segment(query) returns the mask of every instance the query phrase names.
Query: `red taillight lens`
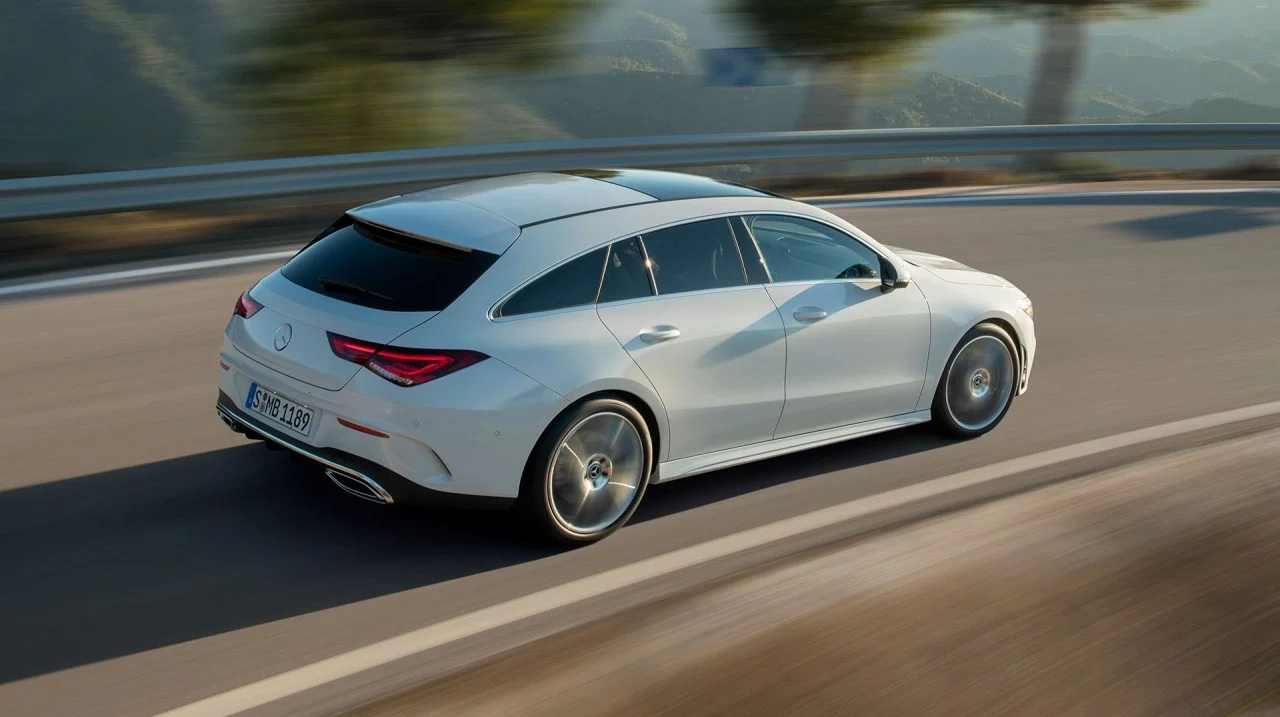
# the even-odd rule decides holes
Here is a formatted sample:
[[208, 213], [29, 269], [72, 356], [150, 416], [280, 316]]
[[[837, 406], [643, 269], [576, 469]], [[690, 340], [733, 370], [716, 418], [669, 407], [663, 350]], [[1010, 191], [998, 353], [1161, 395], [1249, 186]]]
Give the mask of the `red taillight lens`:
[[396, 347], [388, 347], [348, 338], [330, 333], [328, 337], [332, 350], [341, 358], [364, 366], [384, 379], [403, 386], [419, 385], [457, 371], [485, 360], [488, 356], [482, 353], [464, 350], [411, 349]]
[[379, 347], [377, 345], [352, 339], [329, 333], [328, 336], [331, 347], [334, 353], [341, 358], [359, 364], [364, 364], [370, 357], [374, 355]]
[[263, 308], [264, 305], [252, 298], [249, 291], [244, 291], [237, 301], [234, 309], [233, 314], [247, 319], [251, 317]]

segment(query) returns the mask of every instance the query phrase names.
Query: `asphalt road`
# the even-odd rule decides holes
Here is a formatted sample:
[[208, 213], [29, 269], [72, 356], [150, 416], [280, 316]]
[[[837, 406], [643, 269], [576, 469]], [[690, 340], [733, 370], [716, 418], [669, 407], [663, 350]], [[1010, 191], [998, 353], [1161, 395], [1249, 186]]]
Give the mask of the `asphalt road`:
[[102, 291], [0, 302], [0, 650], [0, 715], [147, 715], [458, 614], [639, 558], [904, 484], [1112, 433], [1280, 398], [1280, 287], [1280, 210], [1273, 197], [1219, 195], [1049, 201], [1042, 205], [925, 206], [843, 210], [854, 222], [887, 243], [941, 253], [1009, 277], [1035, 299], [1040, 351], [1031, 387], [998, 430], [979, 441], [951, 444], [917, 428], [655, 487], [631, 525], [601, 544], [568, 553], [528, 547], [499, 515], [415, 513], [355, 501], [288, 459], [228, 433], [213, 414], [216, 347], [236, 296], [262, 268]]

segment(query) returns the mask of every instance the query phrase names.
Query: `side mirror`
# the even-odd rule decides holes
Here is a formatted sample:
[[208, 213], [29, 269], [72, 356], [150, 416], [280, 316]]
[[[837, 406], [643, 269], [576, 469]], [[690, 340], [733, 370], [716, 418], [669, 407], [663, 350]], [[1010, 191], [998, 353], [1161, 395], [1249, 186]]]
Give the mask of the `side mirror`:
[[899, 275], [895, 266], [888, 260], [881, 258], [881, 278], [882, 276], [881, 289], [882, 293], [887, 293], [895, 289], [906, 288], [911, 282], [910, 276], [905, 274]]

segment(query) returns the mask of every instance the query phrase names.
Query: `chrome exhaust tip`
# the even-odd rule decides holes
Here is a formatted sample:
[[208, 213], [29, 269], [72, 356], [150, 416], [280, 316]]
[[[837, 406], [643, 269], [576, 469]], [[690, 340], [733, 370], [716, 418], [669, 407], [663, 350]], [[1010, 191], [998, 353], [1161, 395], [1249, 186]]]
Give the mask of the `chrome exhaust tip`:
[[326, 476], [335, 484], [345, 491], [360, 498], [380, 504], [390, 504], [394, 502], [392, 496], [384, 489], [374, 481], [366, 477], [345, 473], [328, 467], [324, 472]]
[[217, 414], [220, 420], [232, 431], [238, 433], [242, 433], [243, 430], [237, 421], [236, 421], [219, 407]]

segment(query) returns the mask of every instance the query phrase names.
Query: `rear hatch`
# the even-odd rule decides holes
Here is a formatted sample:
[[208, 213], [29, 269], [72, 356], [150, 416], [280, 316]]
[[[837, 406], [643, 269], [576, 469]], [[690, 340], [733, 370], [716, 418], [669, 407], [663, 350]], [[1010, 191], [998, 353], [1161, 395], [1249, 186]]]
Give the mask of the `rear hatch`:
[[228, 331], [234, 346], [248, 357], [290, 377], [322, 389], [339, 391], [361, 368], [333, 353], [328, 334], [384, 345], [430, 319], [454, 301], [498, 258], [496, 254], [455, 244], [446, 245], [423, 236], [416, 236], [347, 216], [342, 219], [275, 272], [250, 290], [250, 297], [264, 307], [247, 319], [233, 319]]

